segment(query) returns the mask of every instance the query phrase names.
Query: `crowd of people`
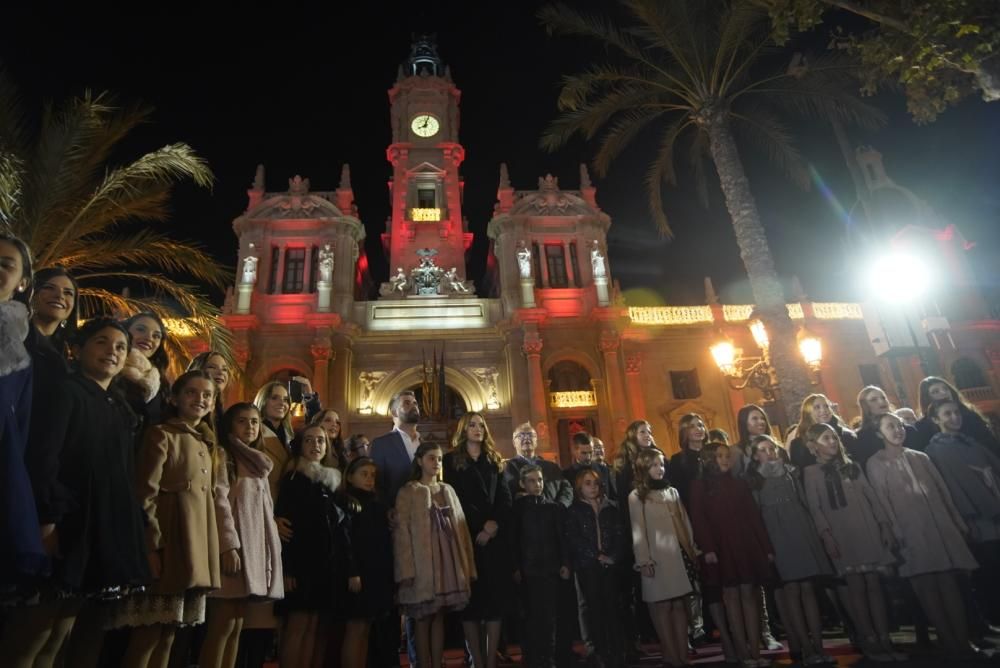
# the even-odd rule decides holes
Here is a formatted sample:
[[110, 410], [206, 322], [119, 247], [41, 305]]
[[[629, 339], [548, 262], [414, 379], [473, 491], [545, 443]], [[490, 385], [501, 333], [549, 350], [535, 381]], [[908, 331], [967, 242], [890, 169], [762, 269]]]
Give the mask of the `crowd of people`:
[[[441, 667], [447, 616], [460, 620], [469, 666], [494, 668], [509, 639], [518, 639], [526, 666], [624, 666], [637, 652], [637, 632], [648, 621], [666, 666], [690, 665], [690, 647], [704, 642], [714, 624], [727, 664], [769, 666], [761, 651], [778, 647], [770, 629], [780, 620], [790, 650], [805, 666], [832, 663], [822, 644], [832, 608], [864, 655], [877, 663], [907, 659], [890, 638], [895, 593], [915, 599], [912, 623], [935, 628], [941, 649], [950, 659], [976, 658], [980, 636], [1000, 611], [1000, 445], [985, 418], [945, 379], [930, 376], [921, 383], [919, 412], [895, 410], [880, 387], [867, 386], [857, 395], [861, 422], [851, 429], [821, 393], [805, 398], [797, 426], [779, 443], [761, 406], [747, 405], [738, 410], [735, 440], [694, 413], [680, 419], [676, 448], [659, 446], [648, 421], [635, 419], [609, 461], [600, 440], [582, 431], [572, 435], [573, 461], [565, 469], [537, 454], [538, 434], [529, 422], [514, 428], [514, 457], [504, 460], [483, 413], [465, 413], [448, 444], [421, 440], [419, 402], [411, 390], [391, 398], [392, 431], [375, 438], [341, 434], [341, 421], [301, 377], [307, 426], [293, 430], [289, 385], [274, 381], [260, 388], [253, 402], [222, 405], [232, 374], [223, 354], [199, 354], [173, 383], [168, 381], [167, 329], [153, 312], [77, 323], [78, 285], [59, 267], [32, 272], [30, 250], [17, 238], [0, 235], [0, 370], [2, 493], [0, 497], [0, 594], [4, 608], [0, 646], [4, 665], [20, 668], [111, 665], [167, 667], [173, 655], [204, 668], [262, 665], [275, 646], [281, 666], [399, 666], [401, 622], [411, 665]], [[572, 649], [582, 639], [584, 656]]]

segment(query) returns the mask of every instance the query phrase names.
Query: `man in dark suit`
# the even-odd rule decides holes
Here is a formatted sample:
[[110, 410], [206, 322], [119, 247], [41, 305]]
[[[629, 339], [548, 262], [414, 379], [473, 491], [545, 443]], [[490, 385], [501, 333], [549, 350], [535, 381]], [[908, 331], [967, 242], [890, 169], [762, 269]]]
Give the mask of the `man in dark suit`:
[[413, 456], [420, 444], [420, 438], [417, 427], [420, 417], [420, 409], [413, 391], [405, 390], [394, 395], [390, 403], [390, 410], [393, 420], [393, 430], [374, 439], [369, 447], [370, 455], [377, 468], [377, 477], [376, 488], [381, 498], [390, 508], [394, 507], [396, 496], [400, 488], [411, 478]]
[[595, 470], [599, 475], [606, 494], [610, 494], [610, 473], [608, 467], [595, 459], [595, 449], [593, 437], [586, 432], [581, 431], [574, 434], [572, 438], [574, 461], [570, 466], [563, 470], [563, 476], [572, 488], [578, 475], [584, 470]]
[[[417, 427], [420, 417], [419, 405], [412, 390], [404, 390], [394, 395], [390, 403], [390, 413], [393, 419], [393, 430], [374, 439], [369, 448], [370, 456], [375, 464], [377, 473], [376, 491], [389, 508], [389, 523], [395, 528], [396, 521], [395, 500], [400, 488], [410, 480], [414, 455], [420, 444], [420, 438]], [[377, 620], [373, 628], [376, 638], [373, 644], [376, 656], [370, 657], [369, 665], [385, 668], [399, 665], [398, 646], [399, 615], [394, 614], [385, 619]], [[417, 666], [413, 619], [406, 617], [405, 622], [407, 652], [411, 666]]]
[[504, 472], [504, 480], [511, 492], [512, 499], [524, 493], [520, 486], [520, 471], [523, 466], [530, 464], [537, 465], [542, 469], [544, 484], [542, 497], [566, 507], [573, 502], [573, 490], [569, 483], [565, 480], [558, 465], [541, 457], [536, 457], [535, 452], [537, 448], [537, 433], [529, 422], [517, 427], [513, 435], [514, 446], [519, 455], [506, 461]]

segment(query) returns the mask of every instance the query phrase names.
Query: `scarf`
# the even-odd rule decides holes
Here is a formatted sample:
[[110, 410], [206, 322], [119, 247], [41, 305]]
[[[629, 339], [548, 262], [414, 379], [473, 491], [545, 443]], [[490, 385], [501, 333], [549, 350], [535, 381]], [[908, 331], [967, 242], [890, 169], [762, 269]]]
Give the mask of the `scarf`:
[[840, 468], [836, 462], [829, 462], [820, 466], [824, 474], [825, 483], [828, 499], [831, 509], [836, 510], [840, 508], [846, 507], [847, 503], [843, 485], [843, 481]]
[[244, 466], [249, 471], [250, 477], [259, 478], [266, 478], [273, 468], [273, 461], [263, 452], [250, 447], [235, 436], [230, 435], [228, 439], [229, 446], [228, 451], [235, 464]]
[[30, 367], [31, 358], [24, 344], [25, 339], [28, 334], [29, 323], [28, 312], [25, 306], [19, 302], [11, 300], [5, 302], [0, 302], [0, 377], [12, 374]]
[[782, 477], [786, 472], [785, 464], [780, 460], [770, 460], [759, 466], [758, 470], [761, 475], [766, 478], [775, 478]]
[[137, 349], [133, 348], [129, 353], [124, 367], [120, 375], [132, 383], [141, 391], [144, 403], [149, 403], [157, 394], [161, 387], [160, 371]]
[[649, 478], [647, 487], [651, 490], [662, 490], [666, 489], [670, 486], [669, 482], [666, 478], [658, 479], [660, 480]]

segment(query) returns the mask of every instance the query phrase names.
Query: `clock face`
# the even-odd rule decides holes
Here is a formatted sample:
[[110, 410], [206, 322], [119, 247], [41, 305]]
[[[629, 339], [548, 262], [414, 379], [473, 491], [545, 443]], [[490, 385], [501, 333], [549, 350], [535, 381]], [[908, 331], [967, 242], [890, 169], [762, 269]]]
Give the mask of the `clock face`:
[[436, 135], [440, 128], [439, 120], [430, 114], [422, 114], [413, 118], [411, 124], [411, 128], [414, 134], [421, 137], [430, 137]]

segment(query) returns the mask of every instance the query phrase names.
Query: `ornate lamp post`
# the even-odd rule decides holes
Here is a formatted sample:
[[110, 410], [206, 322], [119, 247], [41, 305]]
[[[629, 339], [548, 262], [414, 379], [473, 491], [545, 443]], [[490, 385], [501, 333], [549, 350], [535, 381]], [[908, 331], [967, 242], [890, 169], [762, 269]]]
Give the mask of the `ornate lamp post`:
[[[770, 362], [768, 335], [763, 323], [758, 317], [752, 314], [748, 326], [755, 342], [761, 351], [761, 356], [743, 356], [741, 351], [737, 350], [732, 341], [727, 338], [723, 338], [709, 348], [716, 365], [727, 379], [731, 389], [740, 390], [751, 387], [760, 391], [767, 403], [776, 401], [777, 382], [774, 370]], [[803, 328], [798, 335], [799, 348], [805, 362], [814, 371], [818, 373], [822, 360], [822, 340]]]

